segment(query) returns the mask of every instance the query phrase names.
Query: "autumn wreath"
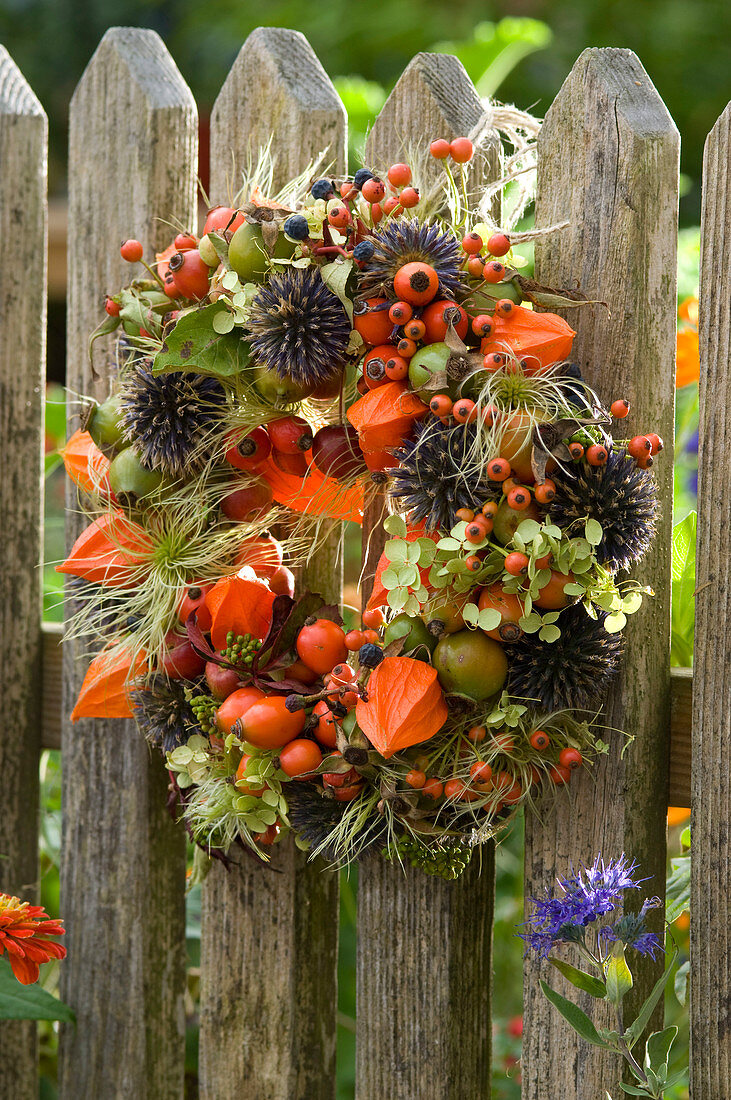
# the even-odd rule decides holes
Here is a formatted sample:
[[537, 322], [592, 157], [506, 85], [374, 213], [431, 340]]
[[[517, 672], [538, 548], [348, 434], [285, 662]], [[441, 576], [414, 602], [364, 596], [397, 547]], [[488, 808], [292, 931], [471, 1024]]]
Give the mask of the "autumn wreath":
[[[272, 158], [265, 153], [233, 206], [210, 208], [200, 237], [184, 229], [148, 267], [140, 241], [124, 241], [122, 256], [147, 270], [106, 300], [106, 317], [92, 337], [116, 340], [118, 371], [110, 397], [92, 406], [65, 449], [66, 468], [79, 487], [91, 520], [59, 569], [72, 577], [76, 629], [99, 643], [71, 717], [132, 717], [165, 758], [178, 811], [198, 845], [214, 854], [240, 843], [261, 856], [291, 828], [302, 846], [340, 866], [367, 850], [453, 878], [476, 847], [606, 749], [592, 722], [621, 653], [621, 628], [647, 592], [625, 575], [653, 539], [658, 500], [649, 467], [662, 442], [653, 434], [613, 441], [607, 429], [630, 411], [623, 398], [606, 408], [570, 357], [574, 330], [550, 308], [577, 306], [582, 295], [551, 291], [520, 275], [520, 247], [535, 234], [512, 231], [521, 203], [494, 225], [495, 188], [475, 194], [479, 151], [461, 137], [408, 156], [409, 161], [336, 179], [319, 164], [274, 196], [267, 180]], [[340, 609], [298, 586], [294, 571], [316, 552], [335, 522], [357, 523], [381, 505], [387, 538], [362, 620], [345, 629]]]

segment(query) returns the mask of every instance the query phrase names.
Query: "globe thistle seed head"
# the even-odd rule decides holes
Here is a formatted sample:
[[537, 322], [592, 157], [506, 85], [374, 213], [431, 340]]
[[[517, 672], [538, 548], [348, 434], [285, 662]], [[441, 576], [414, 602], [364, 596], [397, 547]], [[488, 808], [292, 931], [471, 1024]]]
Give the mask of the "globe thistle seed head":
[[449, 530], [456, 521], [455, 512], [461, 508], [479, 509], [486, 498], [492, 495], [489, 485], [478, 478], [469, 461], [469, 455], [474, 452], [477, 429], [474, 424], [459, 424], [450, 428], [436, 418], [430, 417], [417, 424], [413, 439], [405, 442], [394, 454], [400, 465], [387, 471], [391, 478], [390, 494], [395, 500], [400, 501], [411, 523], [425, 521], [427, 531], [432, 532], [440, 528]]
[[144, 466], [175, 478], [197, 471], [204, 465], [207, 456], [205, 444], [222, 413], [225, 400], [224, 390], [216, 379], [186, 372], [176, 372], [154, 375], [146, 366], [134, 365], [124, 374], [120, 389], [120, 407], [125, 436], [132, 442]]
[[606, 632], [603, 624], [606, 617], [602, 612], [596, 621], [590, 617], [582, 605], [573, 605], [562, 612], [557, 622], [561, 632], [560, 638], [552, 643], [541, 641], [536, 634], [525, 635], [508, 649], [508, 688], [511, 695], [534, 701], [548, 712], [561, 709], [592, 709], [600, 704], [604, 691], [617, 669], [623, 646], [621, 634]]
[[445, 232], [436, 225], [422, 224], [416, 219], [397, 217], [375, 231], [371, 239], [374, 246], [374, 253], [359, 276], [358, 291], [364, 297], [375, 295], [393, 296], [393, 279], [400, 268], [407, 263], [418, 261], [428, 264], [435, 270], [439, 279], [438, 297], [454, 298], [465, 285], [460, 270], [460, 254], [457, 239], [453, 234]]
[[[343, 863], [343, 851], [335, 838], [328, 839], [342, 819], [348, 804], [324, 798], [313, 783], [289, 784], [287, 790], [288, 816], [295, 832], [314, 849], [318, 849], [320, 854], [327, 860], [334, 863]], [[386, 826], [383, 818], [375, 812], [365, 822], [355, 835], [348, 837], [348, 847], [360, 856], [385, 836]]]
[[605, 465], [596, 467], [583, 463], [574, 468], [575, 476], [571, 477], [558, 470], [552, 476], [556, 486], [556, 494], [551, 504], [550, 518], [560, 527], [566, 527], [587, 516], [601, 523], [603, 533], [602, 541], [596, 548], [597, 560], [613, 569], [628, 569], [645, 555], [654, 537], [659, 510], [655, 481], [649, 471], [638, 468], [633, 460], [622, 451], [612, 451]]
[[150, 744], [168, 752], [185, 743], [192, 734], [200, 731], [195, 715], [185, 694], [185, 687], [190, 688], [190, 682], [171, 680], [160, 673], [154, 675], [141, 687], [130, 692], [136, 724]]
[[249, 317], [250, 341], [255, 360], [267, 369], [272, 369], [282, 378], [289, 378], [301, 385], [316, 386], [327, 381], [342, 368], [350, 336], [351, 326], [341, 302], [326, 286], [317, 267], [293, 268], [273, 276], [265, 286], [260, 287], [253, 299]]

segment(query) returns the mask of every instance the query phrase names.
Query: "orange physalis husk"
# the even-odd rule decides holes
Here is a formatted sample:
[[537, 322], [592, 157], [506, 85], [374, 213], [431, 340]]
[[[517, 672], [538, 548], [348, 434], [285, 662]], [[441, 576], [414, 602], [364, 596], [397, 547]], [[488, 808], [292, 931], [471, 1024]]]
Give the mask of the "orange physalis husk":
[[146, 530], [127, 518], [120, 510], [105, 514], [92, 522], [81, 534], [74, 544], [66, 561], [56, 567], [56, 572], [78, 576], [90, 582], [112, 587], [131, 587], [139, 582], [142, 568], [149, 562], [153, 549], [152, 543]]
[[96, 445], [89, 432], [77, 430], [60, 450], [67, 474], [75, 484], [85, 492], [92, 492], [101, 487], [109, 488], [106, 484], [106, 476], [111, 462]]
[[685, 329], [677, 332], [676, 345], [676, 375], [675, 386], [679, 388], [699, 381], [700, 364], [699, 357], [699, 337], [698, 332], [691, 329]]
[[428, 408], [403, 382], [394, 381], [378, 387], [365, 394], [348, 409], [347, 418], [358, 431], [362, 447], [370, 452], [397, 446], [409, 431], [414, 421], [426, 415]]
[[223, 650], [227, 645], [226, 637], [230, 631], [237, 635], [250, 634], [261, 641], [267, 636], [272, 619], [272, 606], [276, 596], [263, 581], [233, 575], [218, 581], [205, 598], [205, 603], [212, 616], [211, 636], [215, 650]]
[[92, 661], [87, 671], [71, 716], [71, 721], [75, 722], [82, 718], [129, 718], [133, 716], [133, 709], [128, 696], [134, 680], [144, 672], [147, 657], [140, 651], [133, 653], [126, 645], [104, 650]]
[[491, 335], [481, 342], [481, 354], [505, 353], [508, 348], [518, 360], [526, 360], [525, 373], [531, 374], [567, 358], [570, 354], [575, 333], [562, 317], [552, 313], [539, 313], [521, 306], [515, 306], [506, 318], [496, 314], [493, 320], [494, 326]]
[[[381, 578], [384, 571], [391, 563], [384, 552], [380, 558], [376, 569], [372, 591], [367, 604], [367, 610], [379, 607], [387, 606], [388, 589], [383, 586]], [[425, 524], [423, 522], [415, 526], [408, 528], [403, 540], [412, 543], [420, 538], [430, 538], [436, 542], [439, 536], [435, 533], [430, 534], [425, 531]], [[428, 581], [429, 569], [419, 569], [422, 585], [429, 588]]]
[[358, 724], [370, 742], [383, 757], [388, 758], [398, 751], [430, 739], [445, 723], [448, 713], [441, 688], [438, 683], [436, 670], [424, 662], [407, 657], [396, 656], [385, 658], [370, 675], [367, 686], [368, 702], [358, 701], [356, 708], [356, 717]]
[[286, 473], [277, 467], [270, 457], [261, 470], [261, 476], [270, 484], [275, 501], [296, 512], [328, 517], [340, 521], [348, 520], [362, 524], [363, 502], [362, 485], [347, 486], [333, 478], [323, 475], [312, 463], [304, 477]]

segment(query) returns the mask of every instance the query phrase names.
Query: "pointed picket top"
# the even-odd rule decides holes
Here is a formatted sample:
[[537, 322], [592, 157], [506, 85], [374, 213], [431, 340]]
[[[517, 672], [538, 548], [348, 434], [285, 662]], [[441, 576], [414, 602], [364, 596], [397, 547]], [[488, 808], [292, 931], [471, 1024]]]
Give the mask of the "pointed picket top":
[[[391, 92], [373, 125], [366, 144], [367, 159], [378, 158], [378, 168], [388, 167], [388, 163], [407, 158], [410, 147], [422, 148], [437, 138], [470, 137], [477, 151], [469, 172], [469, 179], [494, 179], [498, 169], [500, 153], [499, 137], [491, 125], [489, 113], [459, 59], [452, 55], [421, 52], [411, 60]], [[434, 176], [441, 170], [440, 164], [434, 161]]]
[[731, 893], [731, 858], [728, 823], [731, 806], [731, 719], [728, 706], [731, 659], [731, 562], [728, 537], [729, 521], [728, 485], [731, 480], [731, 421], [727, 411], [731, 403], [731, 321], [728, 308], [731, 280], [727, 259], [731, 230], [731, 191], [728, 168], [731, 161], [731, 104], [727, 106], [707, 137], [704, 154], [699, 300], [700, 400], [697, 561], [699, 570], [695, 606], [695, 647], [693, 677], [692, 824], [691, 904], [690, 1039], [690, 1095], [701, 1097], [726, 1095], [731, 1074], [731, 1026], [729, 992], [731, 941], [728, 918], [728, 900]]
[[[571, 357], [607, 403], [622, 396], [631, 402], [631, 419], [617, 428], [620, 436], [651, 429], [666, 441], [653, 469], [662, 505], [655, 544], [633, 574], [656, 593], [626, 630], [623, 670], [608, 694], [602, 719], [609, 751], [589, 774], [575, 775], [570, 798], [558, 799], [554, 812], [537, 820], [527, 816], [525, 854], [526, 896], [539, 895], [572, 866], [625, 851], [638, 860], [650, 894], [664, 893], [670, 686], [669, 655], [676, 274], [679, 137], [671, 117], [636, 56], [626, 49], [588, 49], [579, 57], [548, 112], [538, 139], [538, 189], [535, 220], [540, 227], [568, 221], [568, 226], [536, 241], [536, 279], [553, 287], [579, 288], [601, 303], [565, 313], [577, 333]], [[567, 1100], [618, 1091], [619, 1061], [581, 1043], [542, 995], [537, 978], [550, 976], [533, 960], [527, 960], [524, 974], [523, 1088], [530, 1100], [545, 1100], [559, 1094]], [[660, 964], [647, 959], [634, 966], [633, 1010], [654, 983]], [[551, 1053], [559, 1048], [569, 1055], [559, 1066]], [[551, 974], [551, 984], [568, 991], [559, 975]], [[619, 730], [633, 738], [628, 745]]]
[[211, 118], [211, 199], [214, 203], [232, 200], [240, 186], [242, 171], [268, 142], [276, 156], [274, 185], [277, 189], [301, 172], [310, 161], [327, 150], [327, 158], [339, 171], [344, 168], [346, 155], [347, 115], [336, 90], [304, 35], [286, 28], [259, 27], [245, 41], [214, 105]]
[[[2, 889], [31, 901], [38, 901], [38, 823], [40, 732], [41, 717], [39, 688], [41, 678], [42, 498], [43, 401], [45, 377], [47, 120], [40, 103], [5, 48], [0, 47], [0, 236], [13, 260], [0, 267], [0, 437], [4, 440], [0, 493], [5, 568], [0, 583], [0, 691], [8, 712], [15, 718], [0, 731], [0, 848], [2, 855]], [[0, 1096], [31, 1096], [37, 1093], [37, 1028], [34, 1021], [4, 1021], [0, 1028]]]
[[[169, 1100], [182, 1094], [184, 1051], [183, 1005], [185, 970], [184, 911], [185, 841], [166, 809], [167, 776], [159, 753], [152, 754], [143, 736], [130, 721], [86, 719], [73, 727], [67, 722], [88, 663], [89, 640], [71, 636], [64, 642], [62, 911], [68, 927], [69, 955], [61, 977], [64, 1000], [74, 1006], [78, 1026], [60, 1030], [60, 1096], [147, 1095]], [[102, 298], [145, 271], [122, 261], [118, 244], [130, 236], [142, 241], [147, 262], [174, 237], [173, 224], [196, 227], [197, 118], [194, 100], [160, 38], [150, 30], [113, 28], [104, 35], [75, 92], [70, 109], [68, 273], [67, 385], [72, 395], [108, 396], [117, 363], [115, 339], [98, 340], [94, 360], [102, 379], [93, 385], [87, 353], [88, 336], [104, 316]], [[71, 544], [86, 521], [71, 488], [67, 497], [67, 544]], [[80, 400], [69, 401], [69, 433], [79, 427]]]
[[45, 113], [38, 99], [5, 47], [0, 43], [0, 115], [38, 117], [45, 119]]

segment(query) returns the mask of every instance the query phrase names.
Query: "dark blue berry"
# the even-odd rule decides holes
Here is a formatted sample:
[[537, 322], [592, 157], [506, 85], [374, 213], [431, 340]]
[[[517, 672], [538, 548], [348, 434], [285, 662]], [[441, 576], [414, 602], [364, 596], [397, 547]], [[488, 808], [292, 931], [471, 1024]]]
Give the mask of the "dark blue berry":
[[563, 366], [561, 374], [565, 377], [576, 379], [582, 379], [582, 373], [579, 365], [575, 363], [568, 363]]
[[312, 196], [316, 199], [327, 199], [335, 193], [335, 187], [332, 181], [324, 178], [321, 178], [312, 185], [311, 192]]
[[362, 168], [357, 170], [353, 178], [353, 184], [359, 191], [368, 179], [374, 178], [374, 173], [366, 168]]
[[294, 214], [287, 218], [283, 227], [285, 234], [291, 238], [298, 241], [305, 240], [309, 235], [309, 228], [307, 220], [302, 214]]
[[385, 657], [383, 650], [378, 645], [370, 643], [366, 643], [360, 649], [358, 653], [359, 662], [361, 666], [372, 669], [377, 667]]
[[353, 251], [353, 257], [359, 261], [369, 261], [373, 256], [375, 249], [374, 245], [370, 240], [365, 240], [356, 245]]

